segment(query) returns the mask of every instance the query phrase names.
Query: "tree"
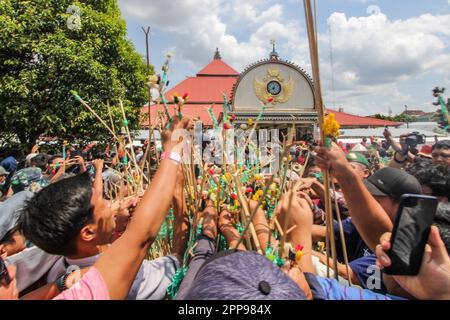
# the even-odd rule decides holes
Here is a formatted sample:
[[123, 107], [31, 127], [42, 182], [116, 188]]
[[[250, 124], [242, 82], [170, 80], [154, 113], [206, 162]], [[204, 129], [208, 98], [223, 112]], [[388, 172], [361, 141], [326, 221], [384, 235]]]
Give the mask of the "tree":
[[138, 127], [141, 106], [146, 102], [146, 68], [143, 60], [126, 37], [126, 24], [122, 17], [116, 0], [35, 0], [31, 1], [3, 0], [0, 9], [0, 114], [0, 131], [2, 140], [15, 135], [22, 145], [30, 148], [41, 135], [81, 141], [105, 139], [110, 136], [98, 121], [71, 96], [70, 90], [76, 90], [96, 111], [105, 120], [109, 123], [109, 117], [106, 102], [111, 100], [113, 117], [118, 131], [123, 120], [118, 102], [122, 99], [131, 130]]
[[404, 113], [393, 116], [387, 116], [380, 114], [375, 114], [374, 117], [375, 118], [383, 120], [391, 121], [396, 122], [415, 122], [416, 120], [416, 118], [412, 116], [407, 115]]

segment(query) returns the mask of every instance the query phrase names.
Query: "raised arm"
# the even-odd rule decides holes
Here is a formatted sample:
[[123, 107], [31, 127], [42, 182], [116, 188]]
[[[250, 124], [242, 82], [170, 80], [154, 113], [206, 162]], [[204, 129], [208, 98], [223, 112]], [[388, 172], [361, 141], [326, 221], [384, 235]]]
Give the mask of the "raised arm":
[[318, 154], [316, 159], [319, 166], [323, 169], [332, 169], [334, 175], [340, 184], [345, 197], [352, 220], [360, 235], [369, 248], [374, 251], [381, 235], [392, 230], [393, 225], [389, 217], [380, 205], [369, 192], [365, 186], [362, 178], [360, 178], [347, 161], [343, 152], [334, 142], [331, 148], [319, 147], [316, 150]]
[[184, 176], [183, 171], [181, 167], [178, 168], [177, 180], [172, 201], [174, 213], [173, 233], [173, 237], [172, 254], [179, 260], [181, 265], [183, 263], [183, 259], [184, 253], [187, 247], [188, 240], [189, 234], [189, 219], [187, 215], [187, 211], [186, 204], [184, 197]]
[[[122, 299], [126, 298], [132, 283], [141, 264], [147, 253], [149, 246], [156, 237], [167, 213], [173, 197], [173, 192], [177, 179], [177, 172], [179, 163], [171, 159], [165, 159], [160, 162], [160, 166], [155, 175], [153, 180], [136, 209], [129, 225], [123, 235], [115, 242], [111, 246], [99, 259], [94, 266], [98, 269], [107, 285], [111, 299]], [[182, 143], [178, 141], [171, 141], [171, 131], [164, 134], [166, 140], [165, 145], [165, 151], [181, 154], [182, 150]], [[186, 118], [177, 123], [175, 128], [180, 129], [188, 125], [190, 119]]]

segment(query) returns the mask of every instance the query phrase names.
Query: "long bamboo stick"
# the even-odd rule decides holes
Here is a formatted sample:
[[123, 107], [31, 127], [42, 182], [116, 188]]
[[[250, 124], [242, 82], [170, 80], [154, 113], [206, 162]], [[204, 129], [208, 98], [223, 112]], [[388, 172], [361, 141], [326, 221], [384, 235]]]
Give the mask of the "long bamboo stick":
[[338, 221], [339, 230], [344, 261], [346, 269], [346, 274], [347, 272], [349, 286], [352, 286], [352, 283], [351, 278], [349, 272], [349, 265], [346, 246], [342, 222], [340, 215], [340, 212], [337, 200], [337, 196], [334, 184], [332, 184], [332, 188], [334, 195], [334, 202], [336, 210], [336, 213]]
[[[321, 139], [323, 143], [326, 138], [322, 129], [325, 116], [324, 106], [322, 97], [320, 75], [318, 52], [318, 47], [316, 30], [310, 0], [304, 0], [304, 4], [307, 29], [310, 51], [311, 62], [313, 75], [315, 99], [315, 107], [318, 113], [319, 123], [321, 130]], [[329, 192], [330, 192], [330, 174], [329, 170], [324, 171], [325, 199], [325, 210], [327, 218], [327, 229], [331, 232], [327, 232], [327, 237], [329, 237], [331, 246], [331, 253], [333, 261], [334, 273], [336, 279], [338, 278], [336, 252], [335, 240], [333, 236], [334, 232], [332, 226], [333, 217], [332, 216], [331, 200]], [[327, 249], [327, 260], [329, 253]]]

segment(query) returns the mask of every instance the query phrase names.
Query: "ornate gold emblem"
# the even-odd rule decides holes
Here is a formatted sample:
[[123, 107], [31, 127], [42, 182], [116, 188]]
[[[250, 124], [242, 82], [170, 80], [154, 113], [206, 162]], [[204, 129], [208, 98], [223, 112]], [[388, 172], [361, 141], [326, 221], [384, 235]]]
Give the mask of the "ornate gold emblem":
[[291, 97], [293, 93], [294, 85], [292, 78], [291, 77], [287, 83], [280, 75], [280, 71], [276, 68], [268, 68], [266, 76], [260, 82], [255, 76], [254, 83], [254, 87], [255, 93], [258, 99], [264, 103], [270, 102], [271, 104], [275, 105], [278, 103], [286, 103]]

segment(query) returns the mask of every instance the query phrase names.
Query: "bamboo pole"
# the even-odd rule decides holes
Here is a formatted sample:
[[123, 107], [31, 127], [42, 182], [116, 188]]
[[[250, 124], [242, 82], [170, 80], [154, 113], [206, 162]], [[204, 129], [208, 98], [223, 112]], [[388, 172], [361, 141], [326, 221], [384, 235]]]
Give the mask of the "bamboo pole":
[[334, 202], [336, 210], [336, 213], [338, 221], [339, 230], [341, 242], [341, 244], [343, 252], [343, 256], [346, 269], [346, 274], [347, 272], [349, 286], [352, 286], [351, 278], [349, 272], [349, 265], [346, 246], [342, 222], [340, 215], [340, 212], [337, 200], [337, 196], [334, 184], [332, 184], [332, 188], [334, 195]]
[[[119, 99], [119, 102], [123, 117], [127, 134], [129, 140], [132, 158], [133, 164], [134, 162], [135, 170], [137, 171], [138, 175], [139, 178], [137, 183], [139, 187], [141, 187], [142, 189], [141, 180], [141, 174], [139, 171], [140, 167], [138, 166], [134, 150], [132, 137], [131, 136], [128, 125], [128, 121], [126, 117], [122, 101], [123, 100]], [[133, 178], [134, 180], [134, 176], [132, 176]]]
[[[320, 75], [318, 52], [317, 35], [310, 0], [304, 0], [304, 4], [307, 29], [310, 51], [311, 62], [313, 75], [315, 99], [315, 107], [318, 113], [319, 123], [321, 130], [321, 139], [323, 143], [326, 137], [322, 128], [325, 116], [324, 107], [322, 97]], [[333, 219], [332, 215], [331, 200], [329, 192], [330, 192], [330, 173], [328, 169], [324, 173], [325, 195], [325, 208], [327, 224], [327, 235], [329, 239], [331, 247], [331, 255], [333, 260], [334, 274], [336, 279], [338, 278], [336, 252], [335, 240], [333, 236], [334, 234], [332, 223]], [[327, 250], [327, 258], [328, 260], [329, 250]], [[327, 273], [328, 275], [328, 268]]]

